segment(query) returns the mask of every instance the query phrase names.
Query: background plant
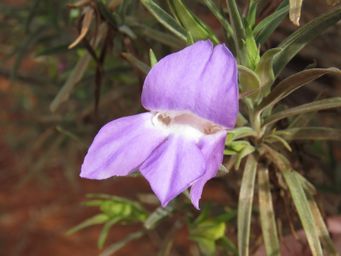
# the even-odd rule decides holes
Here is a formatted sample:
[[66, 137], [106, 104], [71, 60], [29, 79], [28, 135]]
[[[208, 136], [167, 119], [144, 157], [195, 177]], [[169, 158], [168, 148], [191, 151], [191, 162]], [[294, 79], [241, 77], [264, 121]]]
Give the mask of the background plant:
[[[113, 102], [118, 111], [133, 113], [140, 110], [137, 84], [142, 85], [144, 75], [163, 53], [177, 50], [195, 41], [208, 38], [216, 43], [225, 42], [233, 51], [238, 60], [241, 110], [237, 126], [227, 137], [225, 150], [226, 160], [221, 169], [222, 178], [227, 182], [235, 170], [241, 179], [237, 211], [220, 204], [208, 204], [200, 214], [192, 210], [184, 196], [165, 209], [152, 207], [145, 210], [141, 205], [149, 201], [142, 197], [139, 203], [108, 196], [97, 196], [95, 201], [90, 201], [85, 205], [99, 207], [100, 213], [69, 232], [95, 224], [103, 224], [103, 230], [99, 237], [98, 247], [103, 247], [107, 234], [112, 226], [118, 223], [142, 222], [142, 229], [111, 245], [103, 251], [103, 255], [112, 254], [131, 240], [137, 239], [161, 227], [168, 219], [175, 223], [174, 227], [165, 238], [160, 254], [169, 255], [176, 230], [184, 226], [188, 226], [190, 238], [197, 243], [203, 254], [214, 254], [249, 255], [256, 244], [249, 242], [254, 226], [260, 226], [267, 255], [279, 255], [279, 236], [288, 231], [279, 224], [288, 221], [288, 216], [281, 214], [279, 209], [287, 209], [291, 216], [289, 220], [291, 227], [297, 226], [296, 211], [313, 255], [337, 255], [315, 199], [316, 189], [305, 177], [304, 168], [299, 162], [296, 140], [340, 140], [340, 129], [321, 125], [315, 115], [317, 111], [340, 107], [341, 101], [339, 97], [325, 98], [319, 95], [312, 101], [296, 106], [289, 104], [287, 97], [302, 87], [327, 74], [334, 76], [341, 75], [337, 68], [307, 67], [292, 74], [281, 75], [288, 63], [303, 47], [317, 36], [337, 23], [341, 16], [341, 10], [338, 6], [300, 27], [280, 43], [271, 48], [268, 42], [282, 21], [289, 17], [295, 24], [299, 24], [301, 1], [281, 1], [269, 11], [267, 1], [249, 1], [239, 6], [233, 0], [219, 1], [204, 0], [199, 3], [177, 0], [164, 2], [147, 0], [135, 1], [89, 1], [77, 1], [69, 5], [70, 10], [68, 20], [79, 30], [72, 44], [70, 33], [54, 34], [52, 47], [40, 49], [40, 36], [34, 35], [31, 39], [41, 56], [56, 54], [70, 58], [71, 52], [78, 57], [71, 70], [58, 71], [56, 66], [50, 71], [55, 79], [49, 94], [49, 110], [44, 108], [35, 116], [39, 121], [40, 139], [35, 144], [37, 148], [49, 145], [42, 159], [46, 162], [53, 150], [60, 147], [69, 152], [70, 161], [66, 161], [66, 167], [79, 151], [87, 148], [83, 138], [91, 139], [90, 133], [96, 130], [104, 120], [113, 117], [103, 109], [112, 109]], [[219, 29], [210, 28], [194, 11], [197, 4], [209, 10], [220, 23]], [[45, 23], [36, 17], [42, 4], [37, 0], [32, 6], [32, 16], [26, 23]], [[238, 234], [236, 239], [225, 234], [231, 222], [236, 224]], [[25, 51], [26, 41], [17, 55], [17, 64]], [[39, 170], [44, 165], [39, 160], [34, 169]], [[10, 75], [16, 77], [16, 64]], [[48, 33], [38, 26], [37, 33]], [[58, 31], [58, 18], [53, 30]]]

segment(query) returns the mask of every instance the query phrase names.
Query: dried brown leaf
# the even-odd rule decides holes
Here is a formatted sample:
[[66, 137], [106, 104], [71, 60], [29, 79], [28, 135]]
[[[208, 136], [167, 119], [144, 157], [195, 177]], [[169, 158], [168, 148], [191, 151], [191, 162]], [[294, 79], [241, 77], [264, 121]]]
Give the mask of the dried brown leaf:
[[68, 46], [68, 49], [71, 49], [80, 43], [85, 37], [88, 32], [92, 21], [94, 17], [94, 11], [92, 8], [88, 7], [86, 7], [84, 12], [84, 16], [82, 22], [82, 27], [79, 35], [75, 40], [75, 41]]

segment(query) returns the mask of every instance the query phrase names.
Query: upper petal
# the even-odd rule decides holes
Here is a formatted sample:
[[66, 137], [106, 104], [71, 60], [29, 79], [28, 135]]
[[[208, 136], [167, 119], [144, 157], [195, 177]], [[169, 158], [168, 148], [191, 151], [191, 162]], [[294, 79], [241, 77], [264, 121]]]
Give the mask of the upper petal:
[[200, 41], [177, 52], [169, 55], [160, 60], [150, 71], [145, 80], [142, 95], [142, 104], [146, 109], [158, 111], [189, 111], [196, 114], [201, 117], [226, 127], [230, 128], [234, 127], [238, 112], [238, 96], [237, 69], [235, 58], [225, 45], [221, 44], [213, 47], [212, 42], [208, 41]]
[[98, 132], [85, 157], [81, 170], [80, 176], [84, 178], [97, 179], [104, 179], [113, 176], [120, 176], [127, 175], [132, 171], [139, 167], [143, 161], [147, 158], [156, 147], [166, 139], [167, 135], [164, 131], [155, 128], [151, 122], [152, 115], [150, 112], [141, 114], [125, 117], [112, 121], [107, 124]]
[[205, 168], [205, 162], [202, 153], [193, 141], [187, 140], [180, 136], [170, 136], [169, 139], [159, 146], [140, 167], [140, 171], [150, 184], [152, 189], [161, 202], [162, 206], [166, 206], [172, 199], [189, 187], [189, 186], [203, 175]]
[[218, 133], [213, 135], [208, 135], [203, 138], [200, 143], [200, 147], [206, 161], [206, 169], [204, 175], [199, 179], [192, 185], [190, 193], [192, 204], [199, 210], [199, 201], [201, 197], [203, 190], [204, 186], [208, 180], [216, 176], [219, 167], [223, 160], [223, 155], [224, 147], [225, 143], [226, 131], [222, 131]]

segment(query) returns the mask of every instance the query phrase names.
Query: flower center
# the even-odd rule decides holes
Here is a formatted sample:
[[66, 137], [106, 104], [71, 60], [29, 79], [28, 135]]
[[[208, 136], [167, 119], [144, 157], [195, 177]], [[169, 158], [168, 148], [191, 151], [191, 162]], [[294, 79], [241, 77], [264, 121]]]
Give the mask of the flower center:
[[190, 113], [184, 112], [158, 112], [153, 116], [152, 121], [153, 125], [160, 128], [165, 129], [172, 133], [183, 135], [197, 140], [201, 138], [202, 136], [207, 135], [214, 134], [224, 129], [224, 128], [218, 125], [207, 120]]

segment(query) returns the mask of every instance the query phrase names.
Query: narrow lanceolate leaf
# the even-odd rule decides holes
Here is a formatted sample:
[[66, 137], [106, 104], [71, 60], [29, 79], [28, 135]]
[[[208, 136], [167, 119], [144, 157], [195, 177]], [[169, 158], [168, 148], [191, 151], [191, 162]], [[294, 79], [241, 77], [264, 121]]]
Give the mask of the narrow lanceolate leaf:
[[330, 237], [327, 227], [324, 221], [318, 206], [315, 200], [314, 199], [314, 195], [316, 194], [316, 190], [314, 186], [303, 176], [295, 171], [295, 174], [300, 183], [301, 183], [304, 190], [308, 199], [310, 207], [311, 210], [314, 218], [314, 221], [318, 231], [320, 240], [322, 244], [323, 249], [326, 255], [329, 255], [333, 256], [338, 255], [334, 246], [333, 242]]
[[274, 143], [276, 142], [282, 144], [287, 150], [291, 152], [292, 150], [290, 146], [286, 140], [279, 136], [275, 133], [271, 134], [267, 136], [266, 135], [265, 141], [267, 142]]
[[243, 15], [244, 17], [245, 23], [249, 25], [250, 28], [253, 28], [255, 25], [257, 13], [258, 1], [250, 0], [248, 6], [248, 10], [246, 14], [247, 15]]
[[256, 42], [261, 45], [268, 39], [273, 32], [280, 24], [287, 15], [289, 9], [288, 0], [284, 0], [275, 11], [274, 13], [270, 15], [265, 18], [260, 22], [259, 22], [253, 30], [255, 37]]
[[235, 164], [235, 169], [237, 169], [238, 170], [240, 166], [242, 159], [247, 156], [251, 154], [255, 151], [255, 148], [252, 146], [251, 145], [244, 147], [237, 155], [237, 156]]
[[139, 29], [139, 31], [142, 35], [152, 39], [156, 41], [169, 46], [175, 49], [180, 49], [186, 46], [186, 43], [177, 37], [175, 37], [171, 34], [160, 31], [152, 28], [143, 24], [140, 24], [136, 22], [129, 22], [131, 25]]
[[307, 196], [309, 195], [313, 196], [316, 195], [317, 192], [315, 186], [302, 175], [300, 173], [296, 172], [295, 174], [299, 181], [301, 183], [304, 190], [305, 191]]
[[[56, 96], [53, 100], [50, 105], [50, 110], [53, 112], [57, 110], [61, 104], [65, 102], [69, 97], [77, 84], [81, 79], [85, 73], [86, 70], [89, 64], [92, 59], [92, 57], [89, 52], [84, 55], [84, 56], [79, 59], [75, 67], [72, 71], [70, 75]], [[91, 46], [95, 49], [104, 38], [106, 36], [107, 30], [108, 28], [106, 24], [102, 23], [99, 28], [98, 32], [97, 37], [90, 42]]]
[[330, 27], [336, 24], [341, 18], [341, 6], [333, 8], [333, 10], [323, 15], [322, 15], [301, 27], [283, 41], [278, 47], [283, 48], [282, 52], [277, 55], [274, 61], [274, 69], [275, 77], [279, 76], [278, 75], [292, 58], [309, 42], [317, 36], [320, 35]]
[[185, 41], [187, 40], [187, 34], [184, 28], [181, 27], [176, 21], [173, 17], [172, 17], [152, 0], [141, 0], [141, 2], [156, 19], [165, 27], [170, 31], [180, 38]]
[[244, 127], [239, 127], [235, 128], [232, 130], [230, 130], [228, 135], [226, 139], [226, 145], [229, 145], [232, 141], [243, 138], [250, 136], [256, 136], [256, 132], [250, 127], [246, 127], [248, 126]]
[[147, 229], [153, 229], [158, 223], [160, 221], [164, 218], [170, 215], [174, 211], [174, 207], [171, 205], [166, 206], [168, 207], [159, 207], [152, 213], [149, 216], [145, 221], [144, 223], [144, 227]]
[[231, 26], [223, 15], [221, 11], [212, 0], [203, 0], [203, 2], [217, 19], [221, 24], [224, 28], [227, 33], [227, 37], [230, 38], [233, 36], [233, 31]]
[[115, 218], [105, 223], [100, 233], [98, 238], [97, 245], [99, 249], [102, 249], [104, 245], [107, 238], [109, 232], [112, 226], [118, 222], [120, 220], [117, 218]]
[[308, 194], [307, 196], [309, 201], [310, 208], [312, 212], [314, 218], [315, 224], [319, 234], [320, 240], [322, 244], [325, 254], [326, 255], [335, 256], [339, 255], [335, 248], [334, 244], [330, 236], [326, 225], [324, 221], [318, 206], [314, 199], [312, 195]]
[[130, 242], [137, 239], [141, 238], [144, 234], [144, 232], [143, 231], [140, 231], [130, 234], [123, 239], [117, 242], [112, 244], [102, 252], [99, 256], [109, 256], [114, 255], [115, 251], [116, 252], [125, 246]]
[[254, 91], [260, 88], [260, 84], [261, 84], [260, 80], [257, 74], [252, 70], [244, 66], [240, 65], [238, 65], [239, 77], [239, 83], [241, 91], [242, 95], [243, 94]]
[[296, 175], [295, 171], [288, 170], [283, 172], [282, 172], [289, 189], [290, 193], [299, 216], [307, 238], [313, 256], [322, 256], [323, 254], [321, 245], [319, 237], [319, 231], [315, 224], [313, 213], [312, 213], [309, 202], [303, 189], [303, 187], [300, 181]]
[[155, 65], [157, 63], [157, 59], [155, 54], [151, 48], [149, 51], [149, 57], [150, 65], [151, 67]]
[[276, 131], [276, 134], [280, 136], [286, 140], [328, 140], [341, 141], [341, 129], [337, 129], [324, 127], [304, 127], [302, 128], [294, 128], [288, 129], [281, 131]]
[[133, 55], [129, 53], [122, 53], [122, 55], [126, 60], [143, 73], [146, 74], [149, 72], [150, 68], [148, 65], [138, 59]]
[[341, 107], [341, 97], [333, 97], [335, 98], [331, 98], [317, 101], [310, 103], [305, 104], [295, 107], [279, 112], [275, 113], [267, 119], [265, 120], [264, 125], [268, 125], [278, 121], [279, 120], [293, 116], [298, 114], [302, 114], [312, 112], [316, 112], [322, 110]]
[[280, 249], [277, 230], [273, 205], [270, 187], [269, 175], [269, 171], [264, 168], [260, 168], [258, 171], [259, 207], [260, 215], [260, 219], [266, 255], [270, 255], [274, 256], [276, 255], [280, 255]]
[[260, 58], [260, 51], [258, 45], [257, 45], [255, 40], [251, 29], [249, 25], [248, 24], [246, 30], [245, 49], [243, 53], [242, 51], [242, 54], [246, 54], [247, 58], [247, 62], [245, 62], [245, 66], [246, 65], [252, 69], [255, 70], [256, 67], [259, 62]]
[[278, 84], [275, 88], [262, 102], [258, 108], [258, 111], [261, 112], [266, 108], [272, 106], [296, 90], [326, 74], [337, 74], [341, 75], [341, 71], [339, 69], [331, 67], [332, 68], [317, 68], [305, 70], [295, 74], [285, 79]]
[[[240, 61], [240, 63], [244, 65], [248, 63], [248, 61], [246, 47], [245, 43], [246, 39], [246, 33], [242, 18], [239, 11], [235, 0], [226, 0], [227, 5], [230, 18], [230, 23], [231, 23], [234, 35], [233, 37], [235, 44], [235, 49], [237, 49], [237, 54], [238, 58]], [[245, 65], [248, 66], [250, 65]]]
[[297, 26], [299, 26], [299, 20], [300, 20], [302, 4], [303, 0], [290, 0], [289, 3], [290, 4], [289, 15], [290, 20]]
[[173, 1], [168, 1], [169, 4], [174, 13], [179, 21], [182, 25], [190, 34], [193, 38], [194, 42], [195, 41], [203, 39], [211, 39], [211, 41], [215, 43], [219, 43], [219, 41], [211, 29], [202, 21], [187, 8], [181, 0], [171, 0]]
[[263, 96], [269, 94], [271, 86], [274, 80], [274, 77], [272, 65], [274, 56], [280, 52], [282, 50], [279, 48], [272, 48], [264, 53], [260, 59], [260, 60], [256, 68], [256, 72], [260, 80], [260, 85], [262, 88], [262, 94]]
[[95, 225], [102, 224], [108, 221], [109, 219], [109, 217], [105, 214], [98, 214], [86, 220], [74, 227], [68, 230], [66, 234], [69, 235], [71, 235], [85, 228]]
[[245, 256], [249, 255], [249, 246], [251, 223], [251, 218], [253, 199], [256, 173], [257, 163], [253, 155], [249, 155], [247, 159], [243, 176], [239, 195], [237, 223], [238, 227], [238, 248], [240, 256]]

